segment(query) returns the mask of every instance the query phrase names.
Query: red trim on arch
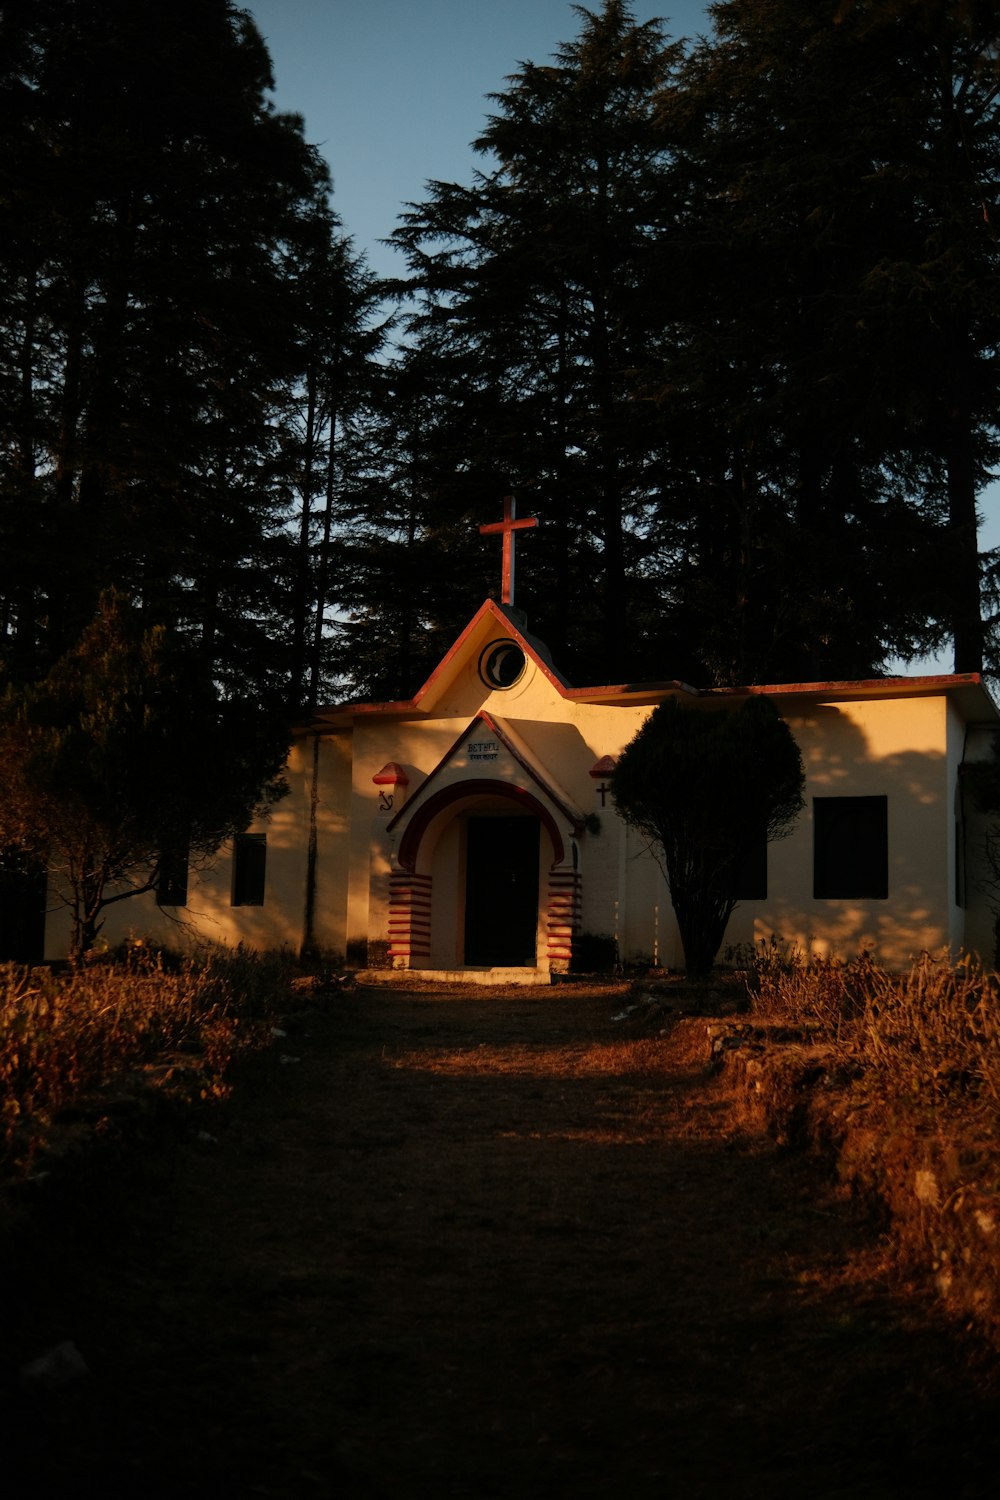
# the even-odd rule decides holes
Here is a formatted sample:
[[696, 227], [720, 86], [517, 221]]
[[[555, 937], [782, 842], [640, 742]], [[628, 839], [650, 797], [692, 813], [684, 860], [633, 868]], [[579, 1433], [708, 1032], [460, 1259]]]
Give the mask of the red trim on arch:
[[460, 749], [482, 727], [500, 741], [528, 778], [535, 783], [565, 816], [578, 835], [583, 829], [582, 814], [564, 799], [533, 766], [499, 721], [484, 710], [478, 713], [463, 732], [456, 739], [442, 758], [427, 776], [415, 795], [387, 822], [387, 831], [392, 832], [404, 817], [410, 817], [413, 805], [417, 800], [425, 798], [429, 786], [446, 768]]
[[443, 789], [431, 797], [416, 811], [402, 836], [398, 856], [400, 866], [405, 870], [414, 871], [421, 840], [432, 820], [448, 807], [458, 802], [486, 796], [513, 801], [522, 811], [535, 815], [546, 829], [552, 842], [556, 864], [562, 863], [565, 851], [562, 837], [552, 815], [538, 799], [522, 788], [502, 781], [483, 778], [463, 781]]

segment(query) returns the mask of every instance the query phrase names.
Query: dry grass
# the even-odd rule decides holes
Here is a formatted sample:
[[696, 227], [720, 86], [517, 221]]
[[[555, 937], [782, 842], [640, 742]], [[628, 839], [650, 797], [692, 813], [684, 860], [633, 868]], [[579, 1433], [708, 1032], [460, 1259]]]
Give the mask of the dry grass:
[[595, 1076], [620, 1077], [662, 1075], [662, 1044], [652, 1039], [640, 1038], [609, 1042], [592, 1041], [563, 1046], [547, 1041], [542, 1045], [522, 1044], [502, 1046], [483, 1042], [470, 1048], [432, 1052], [406, 1052], [390, 1059], [393, 1067], [448, 1075], [502, 1075], [544, 1078], [552, 1080]]
[[942, 1297], [950, 1314], [1000, 1348], [1000, 1243], [997, 1236], [1000, 1172], [1000, 976], [970, 961], [953, 964], [924, 955], [905, 974], [890, 973], [863, 954], [849, 963], [807, 961], [775, 945], [761, 946], [745, 969], [755, 1019], [765, 1036], [799, 1040], [799, 1046], [770, 1048], [747, 1064], [772, 1128], [834, 1154], [838, 1181], [859, 1200], [873, 1205], [888, 1227], [879, 1249], [886, 1276], [898, 1284], [911, 1279]]
[[259, 1035], [281, 980], [275, 964], [243, 952], [214, 954], [205, 960], [169, 959], [134, 948], [121, 962], [96, 964], [63, 974], [9, 964], [0, 966], [0, 1175], [17, 1177], [30, 1173], [38, 1155], [49, 1143], [60, 1118], [83, 1101], [108, 1100], [142, 1079], [153, 1066], [182, 1055], [189, 1067], [172, 1070], [176, 1083], [182, 1071], [195, 1098], [217, 1096], [225, 1091], [224, 1072], [233, 1055]]
[[847, 963], [831, 959], [807, 961], [773, 943], [759, 945], [745, 968], [754, 1016], [772, 1023], [812, 1027], [835, 1047], [844, 1062], [859, 1070], [882, 1096], [942, 1109], [995, 1111], [1000, 1102], [1000, 977], [967, 959], [954, 966], [925, 954], [903, 975], [881, 968], [866, 953]]

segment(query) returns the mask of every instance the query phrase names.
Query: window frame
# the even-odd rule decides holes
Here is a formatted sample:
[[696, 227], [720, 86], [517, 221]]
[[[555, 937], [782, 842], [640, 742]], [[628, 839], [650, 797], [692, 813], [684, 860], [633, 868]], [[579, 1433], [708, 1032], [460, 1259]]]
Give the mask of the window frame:
[[235, 836], [233, 841], [232, 864], [231, 907], [257, 907], [265, 905], [267, 852], [267, 835], [262, 833], [243, 833]]
[[188, 903], [190, 870], [189, 863], [189, 850], [186, 846], [160, 851], [160, 869], [156, 887], [155, 898], [158, 907], [187, 907]]
[[889, 895], [889, 854], [888, 797], [884, 794], [869, 795], [819, 796], [813, 798], [813, 898], [817, 900], [887, 900]]

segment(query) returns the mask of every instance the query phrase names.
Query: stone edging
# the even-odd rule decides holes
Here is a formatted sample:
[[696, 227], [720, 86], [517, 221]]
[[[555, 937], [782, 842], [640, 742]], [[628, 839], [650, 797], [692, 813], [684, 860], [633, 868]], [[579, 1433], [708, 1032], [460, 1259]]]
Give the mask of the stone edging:
[[970, 1114], [944, 1126], [931, 1112], [886, 1103], [852, 1088], [856, 1080], [828, 1046], [804, 1029], [767, 1027], [740, 1020], [708, 1023], [705, 1036], [709, 1061], [732, 1075], [749, 1115], [783, 1146], [807, 1151], [826, 1161], [845, 1191], [874, 1209], [881, 1219], [890, 1248], [899, 1264], [930, 1281], [952, 1315], [965, 1319], [1000, 1348], [1000, 1142], [989, 1118]]

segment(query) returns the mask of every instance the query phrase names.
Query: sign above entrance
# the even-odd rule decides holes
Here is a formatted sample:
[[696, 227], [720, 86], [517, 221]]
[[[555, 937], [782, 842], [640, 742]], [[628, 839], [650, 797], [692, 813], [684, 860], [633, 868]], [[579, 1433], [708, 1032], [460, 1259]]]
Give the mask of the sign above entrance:
[[512, 800], [519, 811], [530, 812], [548, 829], [557, 863], [562, 861], [565, 837], [580, 835], [587, 821], [584, 812], [560, 789], [509, 724], [482, 710], [468, 725], [387, 826], [389, 832], [401, 830], [398, 858], [401, 867], [410, 869], [424, 829], [443, 811], [454, 803], [470, 804], [479, 798]]

